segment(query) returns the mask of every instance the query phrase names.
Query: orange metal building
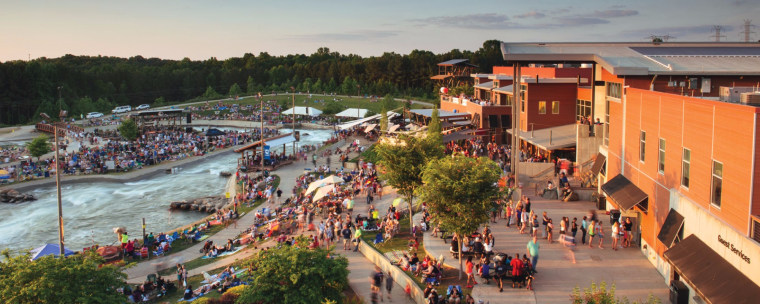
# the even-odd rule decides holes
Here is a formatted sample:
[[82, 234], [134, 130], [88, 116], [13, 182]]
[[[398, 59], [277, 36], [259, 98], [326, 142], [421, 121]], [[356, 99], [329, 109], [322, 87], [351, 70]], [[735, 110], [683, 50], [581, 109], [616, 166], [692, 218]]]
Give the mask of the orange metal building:
[[592, 87], [578, 90], [577, 98], [594, 100], [592, 115], [603, 123], [604, 139], [597, 158], [601, 192], [607, 197], [607, 209], [615, 209], [635, 222], [635, 242], [670, 285], [677, 303], [681, 303], [678, 297], [688, 293], [687, 303], [751, 303], [760, 297], [760, 272], [756, 271], [760, 255], [760, 191], [754, 191], [760, 180], [758, 141], [758, 116], [760, 103], [753, 104], [753, 92], [740, 97], [745, 103], [733, 99], [744, 89], [760, 81], [760, 45], [732, 43], [575, 43], [515, 44], [505, 43], [501, 46], [506, 61], [518, 65], [533, 64], [588, 63], [594, 66]]

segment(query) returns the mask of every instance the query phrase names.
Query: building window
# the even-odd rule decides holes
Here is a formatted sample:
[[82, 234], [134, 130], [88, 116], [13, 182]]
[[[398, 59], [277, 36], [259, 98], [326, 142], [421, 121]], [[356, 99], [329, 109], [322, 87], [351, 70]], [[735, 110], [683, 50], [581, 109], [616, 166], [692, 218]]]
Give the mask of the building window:
[[622, 95], [622, 84], [620, 83], [616, 83], [608, 82], [606, 85], [606, 96], [608, 97], [620, 99]]
[[501, 126], [504, 128], [511, 128], [511, 116], [507, 115], [501, 115]]
[[665, 155], [666, 143], [665, 139], [661, 138], [659, 140], [658, 167], [658, 170], [660, 174], [664, 174], [665, 162]]
[[560, 109], [559, 106], [559, 101], [552, 101], [552, 114], [559, 114]]
[[645, 162], [645, 153], [646, 137], [646, 133], [645, 131], [641, 131], [640, 134], [640, 160], [641, 162]]
[[527, 85], [520, 85], [520, 91], [519, 96], [520, 94], [521, 107], [521, 111], [524, 113], [526, 110], [526, 104], [527, 98], [526, 93], [527, 89]]
[[604, 110], [604, 143], [605, 147], [610, 145], [610, 102], [608, 99], [606, 103], [607, 104]]
[[541, 114], [546, 114], [546, 101], [539, 101], [538, 109], [538, 113]]
[[681, 184], [682, 186], [687, 188], [689, 187], [690, 177], [690, 150], [685, 148], [683, 149], [682, 164], [682, 171]]
[[502, 94], [500, 95], [504, 97], [504, 105], [507, 106], [511, 106], [512, 104], [512, 95]]
[[711, 202], [714, 206], [719, 207], [721, 206], [722, 192], [722, 188], [723, 164], [714, 160], [713, 159], [712, 170], [711, 195]]
[[757, 219], [753, 217], [752, 220], [752, 225], [751, 238], [757, 242], [760, 242], [760, 223]]
[[577, 121], [581, 121], [582, 119], [587, 117], [590, 118], [591, 114], [591, 101], [583, 100], [578, 99], [577, 101], [576, 99], [576, 119]]

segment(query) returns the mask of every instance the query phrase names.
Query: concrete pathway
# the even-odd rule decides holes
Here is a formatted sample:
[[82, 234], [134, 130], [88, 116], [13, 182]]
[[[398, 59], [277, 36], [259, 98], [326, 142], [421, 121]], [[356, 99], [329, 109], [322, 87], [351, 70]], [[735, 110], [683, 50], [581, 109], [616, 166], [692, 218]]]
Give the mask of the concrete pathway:
[[[594, 204], [590, 202], [563, 202], [555, 200], [543, 200], [538, 197], [531, 197], [532, 209], [540, 216], [544, 211], [555, 221], [554, 242], [550, 245], [546, 239], [539, 239], [540, 251], [533, 291], [522, 289], [513, 289], [506, 286], [501, 294], [493, 282], [489, 286], [479, 279], [480, 283], [473, 288], [473, 297], [477, 300], [481, 299], [491, 303], [567, 303], [574, 287], [589, 288], [592, 282], [599, 283], [606, 282], [609, 288], [612, 284], [616, 284], [616, 297], [626, 297], [630, 300], [645, 300], [650, 293], [664, 302], [668, 299], [668, 289], [663, 278], [647, 260], [637, 248], [623, 248], [616, 251], [611, 249], [609, 217], [602, 212], [598, 212], [600, 219], [604, 220], [605, 236], [604, 249], [599, 249], [597, 239], [593, 248], [580, 245], [580, 230], [577, 235], [578, 247], [575, 251], [576, 264], [571, 263], [570, 251], [557, 242], [559, 231], [559, 221], [564, 215], [571, 219], [577, 216], [579, 225], [582, 218], [588, 211], [594, 208]], [[521, 235], [515, 227], [506, 228], [506, 220], [500, 219], [495, 223], [489, 223], [495, 239], [495, 252], [502, 252], [512, 256], [527, 254], [526, 247], [529, 240], [528, 234]], [[445, 245], [440, 238], [432, 237], [428, 231], [424, 236], [425, 248], [435, 256], [442, 254], [447, 257], [446, 264], [458, 268], [458, 262], [452, 258], [449, 252], [450, 238]]]

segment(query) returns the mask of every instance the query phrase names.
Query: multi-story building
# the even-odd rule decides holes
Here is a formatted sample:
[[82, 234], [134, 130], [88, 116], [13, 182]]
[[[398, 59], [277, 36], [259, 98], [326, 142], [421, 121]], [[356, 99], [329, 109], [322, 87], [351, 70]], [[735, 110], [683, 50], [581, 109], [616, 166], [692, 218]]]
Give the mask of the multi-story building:
[[690, 303], [751, 303], [760, 300], [760, 275], [755, 264], [760, 262], [760, 189], [754, 188], [760, 181], [760, 156], [758, 136], [760, 107], [752, 103], [756, 95], [750, 92], [741, 96], [745, 103], [732, 103], [730, 95], [760, 82], [760, 45], [740, 43], [503, 43], [502, 48], [506, 62], [517, 65], [573, 63], [593, 65], [593, 80], [589, 89], [578, 90], [578, 100], [591, 99], [590, 114], [602, 122], [603, 139], [594, 172], [599, 174], [601, 192], [607, 197], [607, 209], [616, 209], [634, 222], [635, 243], [674, 289], [688, 287]]

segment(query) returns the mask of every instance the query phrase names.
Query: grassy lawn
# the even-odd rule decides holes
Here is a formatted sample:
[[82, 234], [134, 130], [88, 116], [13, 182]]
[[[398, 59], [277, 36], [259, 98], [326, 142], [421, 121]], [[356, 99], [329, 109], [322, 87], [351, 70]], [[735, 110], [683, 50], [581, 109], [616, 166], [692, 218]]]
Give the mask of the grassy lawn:
[[372, 144], [359, 155], [348, 161], [351, 162], [358, 162], [359, 159], [364, 159], [366, 162], [375, 163], [379, 160], [379, 158], [376, 151], [374, 151], [376, 145]]

